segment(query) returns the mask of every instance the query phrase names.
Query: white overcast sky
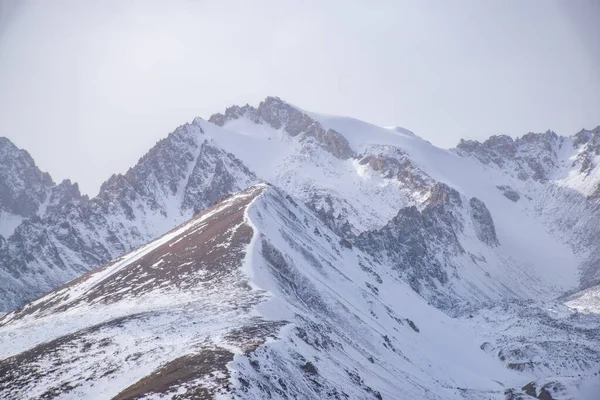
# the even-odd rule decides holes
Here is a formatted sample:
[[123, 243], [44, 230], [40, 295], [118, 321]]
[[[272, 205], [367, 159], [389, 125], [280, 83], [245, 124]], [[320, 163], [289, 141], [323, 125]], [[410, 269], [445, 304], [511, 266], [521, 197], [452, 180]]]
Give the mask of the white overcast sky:
[[112, 173], [125, 171], [159, 139], [197, 115], [206, 118], [232, 104], [255, 104], [268, 95], [276, 95], [307, 110], [351, 116], [381, 125], [400, 125], [442, 147], [453, 147], [461, 137], [483, 139], [499, 132], [513, 136], [550, 129], [568, 135], [600, 123], [600, 0], [371, 1], [222, 1], [0, 0], [0, 133], [31, 153], [39, 166], [59, 181], [67, 177], [80, 183], [83, 192], [93, 194]]

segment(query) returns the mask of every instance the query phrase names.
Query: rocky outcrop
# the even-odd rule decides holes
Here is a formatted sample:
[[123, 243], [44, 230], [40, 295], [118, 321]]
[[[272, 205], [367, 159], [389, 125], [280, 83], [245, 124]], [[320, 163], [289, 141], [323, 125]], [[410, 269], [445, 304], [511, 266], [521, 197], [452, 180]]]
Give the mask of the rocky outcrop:
[[532, 179], [538, 181], [544, 181], [548, 179], [551, 173], [559, 166], [557, 152], [568, 139], [560, 136], [550, 130], [544, 133], [529, 133], [520, 138], [514, 140], [507, 135], [493, 136], [483, 142], [468, 140], [461, 140], [455, 150], [460, 155], [474, 157], [486, 165], [494, 165], [522, 180]]
[[312, 138], [324, 149], [339, 158], [344, 159], [350, 158], [355, 154], [346, 138], [338, 132], [332, 129], [325, 129], [322, 125], [300, 110], [276, 97], [267, 97], [256, 109], [248, 104], [242, 107], [234, 106], [227, 108], [224, 114], [213, 114], [208, 121], [223, 127], [229, 121], [241, 118], [246, 118], [253, 122], [266, 124], [277, 130], [281, 129], [292, 137], [298, 137], [303, 140]]
[[461, 139], [457, 147], [462, 153], [471, 154], [477, 157], [482, 163], [487, 164], [493, 163], [500, 166], [504, 166], [505, 160], [513, 158], [517, 152], [517, 147], [514, 141], [510, 136], [504, 135], [500, 135], [496, 136], [492, 136], [483, 143], [473, 140], [467, 140]]
[[338, 158], [343, 159], [347, 159], [355, 155], [346, 138], [335, 130], [329, 129], [326, 132], [321, 126], [319, 128], [308, 134], [307, 137], [313, 136], [320, 146]]
[[269, 125], [275, 129], [284, 129], [285, 132], [295, 137], [302, 133], [312, 133], [317, 127], [314, 120], [307, 115], [296, 108], [284, 102], [277, 97], [268, 97], [256, 108], [247, 104], [242, 107], [235, 105], [226, 109], [224, 114], [216, 113], [209, 118], [209, 122], [215, 123], [216, 125], [223, 126], [230, 121], [241, 118], [246, 118], [255, 123], [263, 123]]
[[497, 237], [493, 220], [489, 211], [483, 202], [476, 198], [472, 198], [469, 200], [470, 214], [478, 239], [490, 246], [498, 246], [499, 242]]
[[499, 185], [495, 187], [501, 191], [504, 196], [508, 199], [514, 202], [516, 202], [520, 200], [520, 196], [518, 192], [514, 190], [509, 186], [503, 185]]
[[364, 155], [359, 160], [359, 165], [367, 165], [373, 170], [378, 172], [386, 179], [395, 179], [410, 188], [422, 193], [426, 192], [434, 185], [434, 181], [430, 178], [428, 174], [418, 167], [414, 163], [406, 153], [400, 149], [394, 149], [391, 155], [383, 152], [378, 152]]
[[29, 153], [16, 147], [8, 138], [0, 137], [0, 179], [0, 217], [4, 214], [14, 215], [24, 217], [29, 217], [35, 215], [47, 199], [50, 194], [51, 188], [55, 185], [49, 174], [39, 170]]
[[463, 204], [457, 191], [443, 184], [437, 184], [432, 191], [431, 196], [426, 207], [421, 212], [414, 206], [403, 208], [398, 213], [390, 222], [381, 229], [361, 233], [356, 240], [356, 245], [368, 253], [381, 260], [385, 260], [405, 277], [415, 291], [422, 293], [424, 288], [435, 291], [438, 284], [444, 285], [449, 282], [449, 277], [452, 273], [450, 263], [445, 262], [455, 256], [465, 252], [457, 237], [457, 231], [462, 230], [462, 223], [452, 211]]
[[499, 245], [493, 220], [489, 211], [483, 202], [475, 197], [465, 202], [456, 190], [443, 183], [435, 183], [424, 208], [420, 210], [414, 206], [402, 208], [390, 222], [380, 229], [361, 233], [354, 241], [357, 246], [385, 264], [393, 266], [411, 285], [414, 290], [423, 295], [437, 306], [446, 309], [453, 307], [460, 296], [448, 296], [449, 291], [442, 288], [450, 285], [453, 277], [459, 276], [460, 258], [467, 253], [461, 242], [464, 238], [466, 229], [473, 229], [475, 236], [489, 247], [495, 247]]
[[213, 114], [208, 121], [222, 127], [229, 121], [243, 117], [245, 117], [251, 120], [255, 121], [257, 117], [257, 111], [255, 107], [254, 107], [247, 104], [241, 107], [236, 105], [231, 106], [226, 109], [225, 113], [219, 113]]
[[454, 206], [458, 207], [462, 206], [462, 202], [460, 194], [454, 189], [443, 183], [438, 182], [433, 186], [428, 202], [428, 206], [441, 208]]
[[46, 189], [44, 202], [45, 210], [44, 215], [31, 217], [22, 222], [0, 248], [0, 311], [11, 309], [69, 280], [158, 236], [191, 217], [195, 211], [204, 209], [226, 195], [243, 189], [257, 182], [257, 177], [232, 155], [214, 146], [204, 138], [201, 130], [196, 125], [188, 124], [180, 127], [154, 147], [123, 175], [114, 175], [101, 186], [100, 193], [93, 200], [80, 195], [78, 185], [67, 180], [58, 185]]
[[573, 147], [579, 150], [579, 152], [573, 165], [579, 165], [579, 171], [587, 176], [597, 167], [597, 158], [600, 154], [600, 126], [599, 126], [592, 130], [586, 130], [584, 129], [577, 133], [573, 138]]
[[76, 204], [89, 201], [89, 199], [87, 195], [82, 196], [77, 183], [72, 183], [69, 179], [65, 179], [59, 184], [53, 187], [50, 193], [49, 199], [45, 210], [46, 214], [61, 214], [69, 204]]
[[588, 176], [597, 166], [596, 158], [600, 155], [600, 126], [592, 130], [582, 130], [571, 137], [558, 136], [555, 132], [549, 130], [544, 133], [528, 133], [520, 138], [514, 139], [506, 135], [494, 136], [483, 142], [468, 140], [461, 140], [455, 150], [458, 154], [474, 157], [484, 164], [489, 165], [494, 165], [503, 169], [506, 173], [513, 174], [522, 180], [532, 179], [538, 181], [547, 181], [558, 169], [566, 167], [559, 162], [558, 152], [566, 146], [571, 146], [576, 152], [575, 159], [569, 167], [577, 167], [580, 173]]

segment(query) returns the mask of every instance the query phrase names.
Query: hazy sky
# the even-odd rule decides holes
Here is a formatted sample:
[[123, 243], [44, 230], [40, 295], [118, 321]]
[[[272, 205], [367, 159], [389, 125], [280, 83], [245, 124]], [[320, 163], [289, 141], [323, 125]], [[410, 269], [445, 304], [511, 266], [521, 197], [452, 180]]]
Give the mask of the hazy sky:
[[51, 173], [56, 182], [68, 177], [80, 183], [83, 191], [94, 195], [104, 179], [133, 165], [156, 141], [197, 115], [206, 118], [232, 104], [256, 103], [272, 94], [308, 110], [353, 116], [379, 125], [400, 125], [442, 147], [453, 147], [460, 138], [482, 138], [501, 133], [519, 136], [530, 131], [553, 130], [561, 134], [573, 134], [583, 127], [590, 128], [600, 125], [600, 0], [550, 1], [476, 1], [329, 1], [220, 1], [0, 0], [0, 133], [30, 152], [40, 167]]

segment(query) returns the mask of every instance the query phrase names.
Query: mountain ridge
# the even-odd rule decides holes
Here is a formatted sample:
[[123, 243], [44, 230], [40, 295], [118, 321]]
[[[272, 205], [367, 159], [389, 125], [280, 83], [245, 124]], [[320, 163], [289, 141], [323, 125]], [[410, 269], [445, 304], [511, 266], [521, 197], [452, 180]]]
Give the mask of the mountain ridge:
[[[29, 236], [39, 237], [35, 242], [5, 238], [3, 265], [19, 265], [18, 269], [25, 270], [39, 247], [46, 239], [47, 226], [61, 226], [49, 230], [67, 230], [72, 237], [76, 230], [77, 244], [67, 242], [59, 235], [49, 235], [57, 250], [44, 256], [47, 264], [63, 269], [65, 263], [79, 266], [49, 285], [43, 283], [44, 291], [78, 273], [90, 265], [102, 263], [166, 231], [222, 196], [262, 180], [278, 184], [308, 204], [338, 232], [351, 238], [363, 231], [382, 227], [404, 206], [423, 207], [435, 182], [444, 182], [455, 188], [460, 183], [432, 171], [420, 151], [424, 148], [429, 158], [448, 158], [449, 154], [456, 153], [462, 158], [474, 158], [486, 166], [517, 176], [518, 182], [543, 181], [549, 169], [557, 167], [557, 162], [548, 159], [548, 153], [556, 153], [553, 145], [568, 140], [549, 131], [543, 134], [529, 134], [515, 140], [493, 137], [484, 142], [463, 141], [449, 153], [431, 146], [421, 146], [425, 141], [413, 135], [402, 134], [400, 142], [389, 129], [360, 122], [357, 129], [367, 129], [366, 134], [384, 144], [360, 143], [352, 127], [356, 120], [306, 112], [276, 97], [269, 97], [256, 108], [232, 106], [222, 114], [215, 114], [206, 121], [199, 118], [178, 128], [154, 147], [123, 175], [114, 175], [104, 183], [98, 196], [91, 200], [79, 194], [76, 184], [65, 181], [54, 190], [65, 195], [58, 202], [57, 215], [45, 223], [26, 221], [20, 229]], [[593, 178], [597, 164], [592, 160], [599, 129], [591, 130], [583, 130], [569, 138], [580, 151], [573, 163], [586, 170], [585, 176], [562, 179], [561, 187], [585, 191], [585, 197], [576, 200], [585, 215], [596, 214], [593, 194], [598, 184]], [[315, 166], [331, 179], [344, 179], [349, 187], [357, 186], [358, 190], [333, 191], [330, 182], [314, 185], [313, 177], [292, 173], [292, 169], [307, 169]], [[591, 254], [583, 268], [589, 287], [600, 280], [599, 255]], [[263, 157], [248, 157], [236, 140], [258, 153], [265, 144], [280, 141], [282, 145], [271, 147], [274, 159], [270, 162]], [[210, 122], [240, 130], [266, 126], [256, 137], [216, 130]], [[519, 190], [504, 182], [496, 182], [506, 198], [523, 198]], [[520, 155], [533, 144], [541, 144], [533, 159], [542, 159], [542, 164]], [[94, 240], [84, 231], [100, 224], [105, 233], [95, 233], [102, 240]], [[589, 236], [596, 218], [592, 217], [580, 236]], [[377, 206], [370, 210], [372, 199], [365, 196], [367, 192], [374, 194]], [[400, 204], [388, 204], [391, 197], [400, 198]], [[373, 182], [378, 174], [383, 178], [384, 185]], [[569, 214], [563, 224], [572, 225], [573, 216]], [[332, 155], [334, 160], [319, 155], [321, 150]], [[115, 222], [106, 221], [105, 215], [114, 215]], [[496, 146], [502, 139], [509, 150]], [[20, 249], [16, 259], [11, 247]], [[252, 127], [244, 126], [249, 116]], [[574, 195], [567, 193], [561, 195], [571, 199]], [[287, 137], [277, 136], [280, 129]], [[123, 227], [123, 220], [128, 221], [129, 227]], [[16, 239], [26, 236], [17, 232]], [[576, 246], [579, 241], [573, 240], [570, 245]], [[42, 294], [39, 290], [27, 296]], [[88, 224], [83, 231], [77, 227]], [[15, 282], [13, 275], [6, 280]], [[216, 172], [217, 178], [207, 176]], [[466, 196], [478, 197], [476, 192]]]
[[[0, 368], [9, 377], [0, 381], [0, 392], [19, 398], [31, 389], [40, 396], [81, 397], [97, 391], [109, 399], [168, 395], [237, 398], [286, 398], [308, 394], [308, 398], [394, 398], [401, 392], [410, 398], [517, 399], [544, 388], [566, 398], [579, 399], [589, 388], [600, 365], [599, 320], [600, 247], [594, 240], [600, 233], [597, 193], [600, 182], [600, 128], [564, 137], [550, 131], [516, 138], [495, 136], [483, 142], [461, 141], [455, 149], [442, 150], [413, 134], [377, 126], [350, 118], [308, 112], [271, 96], [257, 106], [234, 106], [205, 120], [197, 117], [160, 141], [126, 173], [110, 176], [94, 199], [84, 198], [69, 180], [39, 191], [43, 212], [23, 218], [8, 238], [0, 237], [0, 305], [9, 313], [0, 320], [0, 342], [20, 344], [3, 347]], [[143, 340], [133, 346], [126, 337], [143, 333]], [[55, 362], [66, 364], [57, 371], [45, 367]], [[195, 324], [206, 325], [199, 338]], [[119, 380], [112, 390], [107, 382]]]
[[[589, 333], [597, 334], [598, 317], [578, 315], [555, 303], [551, 312], [524, 302], [495, 303], [494, 308], [473, 309], [454, 319], [432, 306], [383, 263], [378, 263], [371, 255], [347, 246], [307, 207], [275, 187], [260, 184], [225, 199], [147, 245], [44, 296], [0, 320], [0, 343], [13, 343], [0, 349], [1, 394], [18, 399], [27, 395], [66, 398], [89, 396], [123, 399], [160, 397], [249, 399], [302, 397], [313, 398], [370, 398], [479, 399], [484, 395], [499, 399], [519, 392], [531, 380], [536, 387], [554, 388], [552, 392], [574, 399], [593, 381], [593, 369], [600, 365], [600, 350]], [[436, 196], [437, 207], [460, 199]], [[554, 345], [547, 347], [548, 337], [541, 328], [552, 330]], [[580, 378], [565, 376], [565, 371], [578, 371]], [[524, 342], [515, 339], [524, 334], [532, 337]], [[518, 325], [507, 332], [506, 323]], [[564, 331], [564, 323], [574, 327]], [[562, 365], [564, 359], [574, 365]]]

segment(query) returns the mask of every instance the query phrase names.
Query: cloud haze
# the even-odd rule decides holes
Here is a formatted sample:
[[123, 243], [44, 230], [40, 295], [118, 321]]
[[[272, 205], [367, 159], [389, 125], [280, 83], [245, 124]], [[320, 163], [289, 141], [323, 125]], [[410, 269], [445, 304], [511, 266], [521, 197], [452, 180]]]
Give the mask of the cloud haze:
[[453, 147], [460, 138], [483, 138], [503, 132], [514, 136], [550, 128], [561, 134], [572, 134], [584, 127], [593, 128], [600, 122], [600, 2], [590, 1], [309, 1], [42, 1], [0, 0], [0, 133], [29, 151], [42, 169], [49, 171], [56, 181], [68, 177], [80, 183], [83, 191], [93, 195], [112, 172], [124, 172], [152, 145], [179, 125], [199, 115], [206, 118], [232, 104], [257, 103], [268, 95], [275, 95], [308, 110], [352, 116], [382, 125], [400, 125], [442, 147]]

